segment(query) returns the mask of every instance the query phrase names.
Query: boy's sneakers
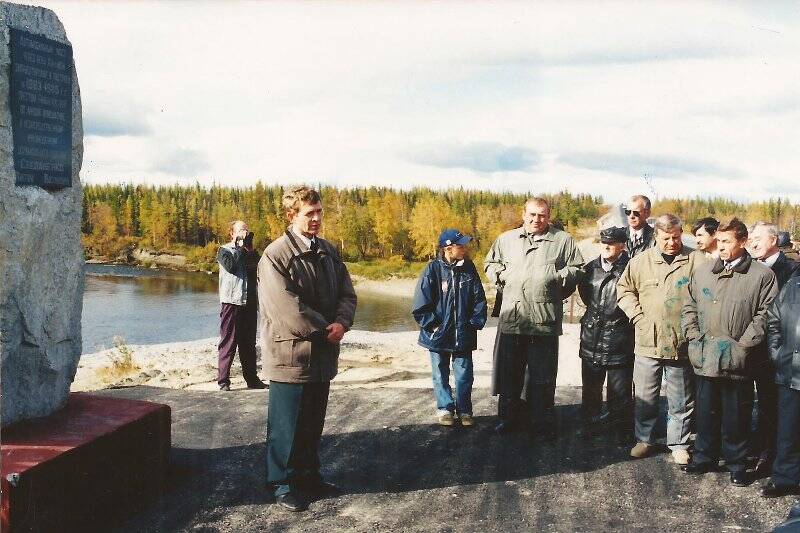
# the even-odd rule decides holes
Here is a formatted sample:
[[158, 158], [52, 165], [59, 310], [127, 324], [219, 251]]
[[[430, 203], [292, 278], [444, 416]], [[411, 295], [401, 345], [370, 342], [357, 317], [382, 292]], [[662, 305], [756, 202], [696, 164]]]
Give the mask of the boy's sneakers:
[[437, 413], [438, 424], [445, 426], [453, 426], [455, 422], [454, 418], [453, 413], [447, 410], [438, 410]]
[[462, 414], [458, 417], [460, 418], [461, 425], [465, 427], [473, 426], [474, 424], [474, 420], [471, 414]]

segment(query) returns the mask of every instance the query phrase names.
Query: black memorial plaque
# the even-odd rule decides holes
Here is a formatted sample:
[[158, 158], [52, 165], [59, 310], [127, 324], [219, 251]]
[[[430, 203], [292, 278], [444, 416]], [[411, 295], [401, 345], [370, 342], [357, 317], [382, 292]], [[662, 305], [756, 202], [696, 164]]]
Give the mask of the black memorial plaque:
[[72, 183], [72, 76], [73, 59], [71, 46], [20, 30], [11, 28], [10, 37], [10, 100], [13, 134], [13, 151], [17, 185], [35, 185], [50, 189], [70, 187]]

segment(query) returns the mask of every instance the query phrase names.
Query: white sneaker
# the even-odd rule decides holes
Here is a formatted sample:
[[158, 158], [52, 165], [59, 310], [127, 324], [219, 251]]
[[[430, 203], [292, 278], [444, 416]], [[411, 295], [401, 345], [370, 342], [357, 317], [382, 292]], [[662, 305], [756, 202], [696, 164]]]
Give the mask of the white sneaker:
[[672, 456], [675, 463], [679, 465], [686, 465], [690, 463], [690, 455], [688, 451], [683, 449], [677, 449], [672, 451]]

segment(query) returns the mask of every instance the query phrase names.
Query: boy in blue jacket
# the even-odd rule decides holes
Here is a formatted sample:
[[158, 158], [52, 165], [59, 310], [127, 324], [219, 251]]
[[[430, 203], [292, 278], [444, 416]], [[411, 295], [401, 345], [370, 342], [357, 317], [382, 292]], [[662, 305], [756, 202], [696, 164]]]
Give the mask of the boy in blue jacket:
[[[440, 254], [430, 262], [420, 276], [415, 290], [412, 313], [420, 327], [419, 344], [429, 349], [432, 368], [433, 388], [437, 406], [437, 418], [440, 425], [453, 426], [457, 414], [462, 426], [473, 426], [471, 395], [473, 380], [472, 352], [477, 346], [477, 330], [482, 329], [487, 319], [486, 298], [479, 275], [473, 263], [467, 256], [467, 246], [471, 238], [454, 229], [446, 229], [440, 234], [439, 241]], [[449, 381], [449, 370], [451, 358], [456, 389], [455, 403]]]

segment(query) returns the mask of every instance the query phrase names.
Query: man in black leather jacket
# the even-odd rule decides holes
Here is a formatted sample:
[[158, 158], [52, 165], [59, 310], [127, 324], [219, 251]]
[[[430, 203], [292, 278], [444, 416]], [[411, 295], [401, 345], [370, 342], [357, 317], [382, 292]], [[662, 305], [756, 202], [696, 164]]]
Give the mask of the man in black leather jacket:
[[777, 437], [776, 454], [773, 466], [771, 479], [761, 489], [761, 495], [765, 497], [773, 497], [796, 493], [800, 487], [800, 330], [798, 326], [800, 319], [800, 277], [793, 277], [786, 283], [768, 312], [767, 321], [768, 349], [775, 369], [774, 380], [777, 386], [778, 408]]
[[[587, 308], [581, 321], [581, 337], [579, 355], [582, 360], [582, 413], [586, 421], [599, 422], [607, 417], [614, 424], [616, 440], [622, 444], [627, 444], [631, 434], [632, 418], [632, 383], [634, 352], [634, 331], [627, 316], [617, 305], [617, 283], [629, 260], [625, 250], [627, 235], [625, 228], [611, 228], [603, 229], [600, 234], [602, 249], [601, 256], [584, 265], [584, 274], [578, 286], [579, 294]], [[607, 377], [607, 414], [601, 414], [603, 383]]]

